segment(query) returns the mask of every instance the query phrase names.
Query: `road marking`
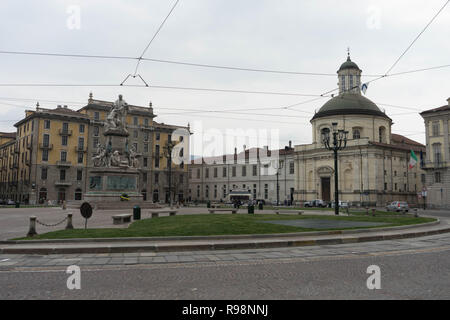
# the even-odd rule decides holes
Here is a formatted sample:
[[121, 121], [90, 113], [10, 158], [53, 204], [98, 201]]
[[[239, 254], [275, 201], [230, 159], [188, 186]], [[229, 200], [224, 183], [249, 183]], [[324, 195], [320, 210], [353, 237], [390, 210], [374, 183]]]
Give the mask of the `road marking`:
[[5, 262], [11, 260], [9, 259], [4, 259], [0, 261], [1, 262]]

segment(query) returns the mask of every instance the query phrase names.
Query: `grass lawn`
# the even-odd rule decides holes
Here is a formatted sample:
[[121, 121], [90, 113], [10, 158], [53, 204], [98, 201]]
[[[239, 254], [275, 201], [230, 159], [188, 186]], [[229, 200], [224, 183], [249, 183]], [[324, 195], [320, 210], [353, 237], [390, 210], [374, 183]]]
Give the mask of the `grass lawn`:
[[261, 234], [315, 231], [319, 229], [308, 229], [299, 227], [287, 226], [265, 223], [261, 221], [280, 220], [307, 219], [322, 219], [356, 221], [384, 222], [389, 224], [381, 227], [385, 227], [423, 223], [434, 221], [434, 219], [430, 218], [403, 216], [405, 217], [392, 217], [384, 216], [380, 217], [354, 216], [346, 217], [324, 216], [312, 216], [278, 215], [220, 214], [200, 214], [198, 215], [183, 215], [141, 220], [133, 222], [128, 228], [119, 229], [115, 228], [62, 230], [47, 233], [30, 238], [21, 238], [16, 240], [49, 239], [88, 238], [144, 237], [169, 236], [192, 236], [225, 235]]

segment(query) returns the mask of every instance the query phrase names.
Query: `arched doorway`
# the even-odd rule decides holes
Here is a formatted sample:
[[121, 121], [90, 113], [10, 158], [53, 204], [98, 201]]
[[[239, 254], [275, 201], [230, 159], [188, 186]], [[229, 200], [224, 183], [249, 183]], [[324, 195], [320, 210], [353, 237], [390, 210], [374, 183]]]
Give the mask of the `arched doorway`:
[[82, 190], [79, 188], [78, 187], [75, 191], [75, 200], [82, 200]]
[[320, 179], [320, 188], [321, 192], [320, 193], [321, 199], [327, 202], [331, 201], [331, 177], [334, 171], [331, 167], [327, 166], [323, 166], [319, 168], [318, 167], [317, 173]]
[[58, 191], [58, 203], [61, 203], [66, 200], [66, 190], [64, 188], [60, 188]]
[[43, 204], [47, 199], [47, 189], [43, 187], [42, 187], [39, 192], [39, 195], [38, 200], [39, 198], [39, 203]]
[[154, 203], [158, 203], [159, 201], [159, 192], [156, 188], [153, 193], [153, 201]]

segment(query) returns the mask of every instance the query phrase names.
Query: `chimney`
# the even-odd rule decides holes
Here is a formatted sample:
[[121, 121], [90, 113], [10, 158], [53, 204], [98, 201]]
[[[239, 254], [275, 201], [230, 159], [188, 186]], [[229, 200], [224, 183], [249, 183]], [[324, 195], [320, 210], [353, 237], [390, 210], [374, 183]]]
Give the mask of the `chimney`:
[[61, 108], [61, 105], [57, 105], [57, 108]]
[[449, 107], [450, 105], [450, 96], [447, 100]]
[[237, 148], [234, 149], [234, 154], [237, 155]]
[[289, 149], [293, 148], [292, 147], [292, 142], [293, 141], [289, 140]]
[[64, 105], [64, 108], [67, 109], [67, 105]]

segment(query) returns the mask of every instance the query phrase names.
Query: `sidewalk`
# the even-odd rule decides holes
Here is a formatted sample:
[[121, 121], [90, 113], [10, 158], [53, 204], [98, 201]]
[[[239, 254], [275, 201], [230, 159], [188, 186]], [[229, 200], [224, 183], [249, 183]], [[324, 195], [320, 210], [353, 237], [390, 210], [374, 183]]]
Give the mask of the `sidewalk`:
[[450, 219], [441, 217], [439, 222], [428, 223], [420, 226], [406, 226], [360, 230], [354, 230], [330, 231], [264, 235], [217, 236], [199, 237], [138, 238], [104, 239], [79, 239], [57, 240], [15, 241], [0, 241], [0, 254], [62, 254], [85, 253], [121, 253], [144, 252], [166, 252], [212, 250], [245, 249], [289, 247], [354, 243], [419, 237], [450, 232]]

